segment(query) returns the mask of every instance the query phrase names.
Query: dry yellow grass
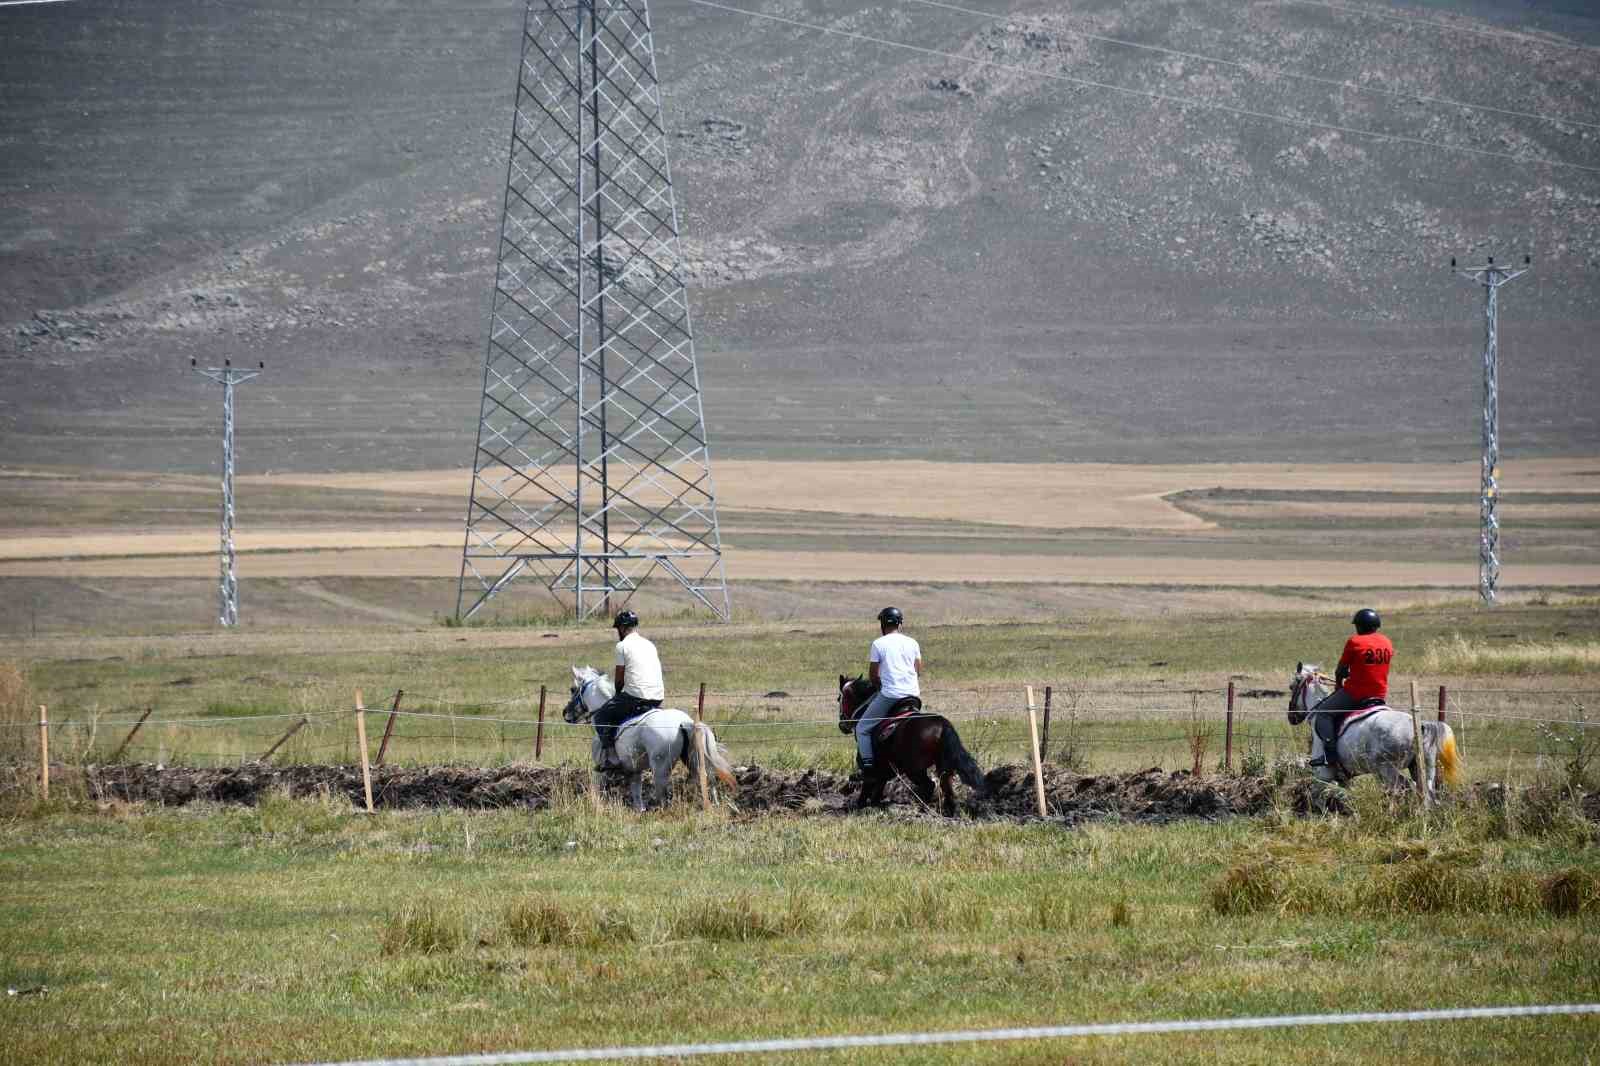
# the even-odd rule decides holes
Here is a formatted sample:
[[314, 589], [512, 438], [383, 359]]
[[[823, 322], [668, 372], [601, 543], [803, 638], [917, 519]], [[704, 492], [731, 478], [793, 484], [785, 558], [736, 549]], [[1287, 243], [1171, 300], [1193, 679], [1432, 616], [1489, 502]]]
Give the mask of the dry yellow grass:
[[1419, 661], [1419, 666], [1424, 672], [1463, 674], [1523, 675], [1578, 674], [1600, 670], [1600, 643], [1575, 641], [1530, 642], [1516, 641], [1495, 642], [1479, 639], [1470, 639], [1457, 634], [1444, 640], [1431, 642], [1425, 647]]
[[0, 662], [0, 762], [33, 751], [31, 727], [38, 721], [28, 677], [20, 666], [12, 662]]

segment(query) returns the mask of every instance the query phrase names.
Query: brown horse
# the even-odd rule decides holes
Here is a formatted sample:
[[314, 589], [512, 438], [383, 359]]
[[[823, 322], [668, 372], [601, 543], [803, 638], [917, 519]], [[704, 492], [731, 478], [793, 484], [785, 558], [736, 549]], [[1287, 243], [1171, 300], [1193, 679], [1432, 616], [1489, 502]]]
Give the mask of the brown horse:
[[[858, 809], [883, 803], [883, 789], [896, 774], [904, 776], [922, 802], [932, 807], [935, 787], [927, 772], [936, 766], [942, 795], [941, 813], [948, 818], [957, 815], [952, 779], [957, 776], [981, 796], [984, 790], [983, 776], [976, 762], [965, 749], [953, 724], [943, 716], [922, 712], [919, 700], [913, 713], [901, 718], [888, 718], [877, 729], [880, 737], [887, 723], [896, 723], [887, 739], [875, 739], [876, 771], [864, 775], [856, 805]], [[839, 675], [839, 726], [842, 733], [852, 734], [857, 720], [879, 687], [859, 676], [853, 680]]]

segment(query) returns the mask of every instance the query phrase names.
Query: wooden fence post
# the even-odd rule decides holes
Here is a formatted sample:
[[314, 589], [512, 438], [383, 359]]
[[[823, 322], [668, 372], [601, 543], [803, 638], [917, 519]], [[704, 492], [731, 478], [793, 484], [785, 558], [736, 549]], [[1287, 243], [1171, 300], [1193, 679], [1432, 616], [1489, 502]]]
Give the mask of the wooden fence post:
[[541, 685], [538, 708], [535, 743], [535, 762], [540, 761], [542, 757], [546, 709], [547, 689], [545, 685]]
[[148, 707], [140, 717], [107, 762], [111, 763], [117, 762], [153, 711], [153, 707]]
[[397, 689], [392, 704], [376, 760], [376, 765], [380, 767], [384, 765], [387, 750], [393, 733], [400, 704], [403, 694], [403, 689]]
[[1441, 684], [1438, 691], [1437, 721], [1442, 723], [1446, 721], [1447, 696], [1447, 687]]
[[50, 782], [48, 714], [46, 705], [39, 705], [40, 786], [42, 798], [48, 799]]
[[1233, 769], [1233, 748], [1234, 726], [1235, 696], [1235, 682], [1230, 679], [1228, 683], [1226, 693], [1225, 742], [1224, 761], [1225, 773], [1231, 774]]
[[709, 811], [711, 806], [709, 786], [706, 765], [709, 755], [703, 724], [697, 722], [693, 730], [693, 741], [696, 745], [698, 750], [697, 767], [697, 778], [703, 810]]
[[355, 716], [366, 810], [368, 814], [374, 812], [367, 746], [367, 735], [365, 725], [365, 712], [361, 690], [355, 690]]
[[1417, 791], [1426, 801], [1427, 793], [1427, 786], [1425, 773], [1426, 761], [1424, 756], [1417, 681], [1410, 680], [1411, 715], [1413, 730], [1414, 753], [1413, 766]]
[[699, 685], [695, 715], [694, 742], [698, 747], [697, 776], [703, 811], [710, 809], [710, 797], [706, 766], [709, 755], [702, 728], [706, 686], [702, 681]]
[[1042, 774], [1042, 764], [1035, 708], [1034, 689], [1030, 684], [1026, 689], [1026, 700], [1032, 758], [1034, 770], [1036, 798], [1039, 816], [1043, 818], [1048, 817], [1048, 812]]
[[1040, 752], [1041, 762], [1048, 758], [1048, 750], [1052, 711], [1052, 686], [1046, 685], [1044, 691], [1043, 720], [1040, 742]]

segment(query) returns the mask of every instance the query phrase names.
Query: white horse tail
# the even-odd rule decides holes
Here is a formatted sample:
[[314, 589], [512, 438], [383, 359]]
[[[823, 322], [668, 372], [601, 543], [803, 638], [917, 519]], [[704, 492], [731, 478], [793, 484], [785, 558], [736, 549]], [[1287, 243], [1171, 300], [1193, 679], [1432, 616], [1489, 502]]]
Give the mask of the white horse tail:
[[691, 774], [698, 777], [701, 771], [701, 759], [702, 745], [706, 756], [707, 772], [715, 776], [720, 783], [731, 792], [737, 792], [738, 783], [733, 774], [733, 768], [726, 756], [726, 750], [716, 739], [710, 727], [703, 723], [696, 723], [691, 727], [685, 726], [685, 747], [684, 760]]

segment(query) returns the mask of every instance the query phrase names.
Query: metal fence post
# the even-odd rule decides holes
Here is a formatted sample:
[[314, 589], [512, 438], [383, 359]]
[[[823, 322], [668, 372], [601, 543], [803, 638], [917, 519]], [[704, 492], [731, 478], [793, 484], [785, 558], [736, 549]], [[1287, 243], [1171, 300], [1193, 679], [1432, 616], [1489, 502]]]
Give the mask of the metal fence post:
[[535, 743], [535, 760], [539, 762], [542, 758], [546, 709], [547, 689], [545, 685], [541, 685], [539, 699]]
[[1046, 685], [1044, 691], [1043, 719], [1040, 742], [1040, 756], [1042, 761], [1048, 758], [1049, 735], [1052, 715], [1052, 686]]
[[1231, 774], [1233, 769], [1233, 748], [1234, 726], [1235, 696], [1235, 682], [1230, 679], [1227, 685], [1226, 695], [1225, 740], [1224, 762], [1225, 772]]
[[387, 750], [395, 727], [398, 710], [403, 694], [403, 689], [397, 689], [392, 704], [384, 732], [376, 758], [375, 764], [380, 767], [384, 765]]

